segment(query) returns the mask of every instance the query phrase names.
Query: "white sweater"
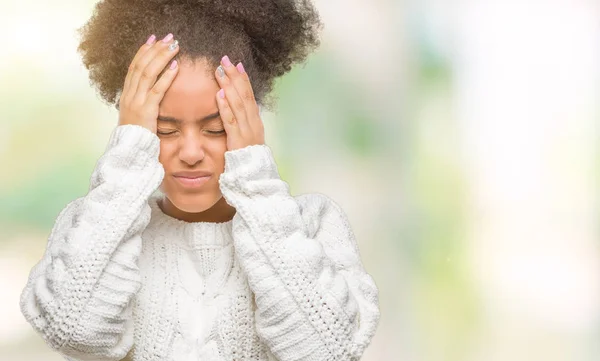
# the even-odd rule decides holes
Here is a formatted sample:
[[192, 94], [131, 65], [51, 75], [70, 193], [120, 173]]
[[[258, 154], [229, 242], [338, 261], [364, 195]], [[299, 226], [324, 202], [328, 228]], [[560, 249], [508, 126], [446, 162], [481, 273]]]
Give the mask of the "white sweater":
[[237, 212], [232, 220], [220, 223], [182, 221], [164, 214], [157, 205], [164, 169], [158, 159], [160, 142], [155, 134], [140, 125], [116, 126], [92, 174], [88, 194], [69, 203], [60, 213], [49, 236], [45, 254], [32, 270], [21, 296], [21, 310], [26, 319], [51, 347], [69, 360], [166, 360], [181, 361], [280, 360], [358, 360], [374, 335], [379, 321], [378, 288], [363, 266], [352, 230], [342, 209], [327, 196], [318, 193], [290, 196], [288, 184], [280, 179], [271, 150], [267, 145], [253, 145], [225, 153], [225, 170], [219, 178], [221, 193]]

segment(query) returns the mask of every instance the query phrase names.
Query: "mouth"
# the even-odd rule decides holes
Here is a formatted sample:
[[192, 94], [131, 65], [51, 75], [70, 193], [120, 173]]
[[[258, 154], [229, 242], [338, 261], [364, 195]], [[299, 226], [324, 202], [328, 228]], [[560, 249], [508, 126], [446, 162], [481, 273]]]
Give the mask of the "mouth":
[[191, 177], [173, 176], [176, 181], [182, 186], [186, 188], [197, 188], [203, 186], [211, 177], [212, 176], [196, 177], [193, 178]]

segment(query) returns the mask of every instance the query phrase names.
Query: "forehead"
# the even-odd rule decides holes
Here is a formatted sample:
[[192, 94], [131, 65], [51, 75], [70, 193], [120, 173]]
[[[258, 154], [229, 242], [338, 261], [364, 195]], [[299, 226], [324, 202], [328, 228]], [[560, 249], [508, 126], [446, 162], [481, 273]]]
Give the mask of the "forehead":
[[191, 119], [195, 119], [199, 116], [214, 112], [218, 109], [215, 97], [220, 88], [215, 78], [213, 69], [204, 61], [199, 60], [194, 62], [184, 61], [178, 64], [179, 68], [178, 72], [164, 96], [160, 104], [160, 115], [164, 115], [171, 116], [186, 120]]

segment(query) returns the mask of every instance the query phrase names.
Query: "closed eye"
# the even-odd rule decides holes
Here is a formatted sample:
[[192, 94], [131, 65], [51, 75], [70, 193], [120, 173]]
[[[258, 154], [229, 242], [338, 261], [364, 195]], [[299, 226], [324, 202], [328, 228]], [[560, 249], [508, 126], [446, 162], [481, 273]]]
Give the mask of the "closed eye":
[[162, 135], [168, 135], [173, 134], [176, 132], [174, 131], [170, 132], [157, 132], [157, 134]]
[[[157, 134], [162, 135], [170, 135], [176, 133], [176, 131], [168, 132], [163, 132], [157, 131]], [[215, 134], [216, 135], [225, 133], [225, 130], [222, 130], [218, 131], [206, 131], [211, 134]]]

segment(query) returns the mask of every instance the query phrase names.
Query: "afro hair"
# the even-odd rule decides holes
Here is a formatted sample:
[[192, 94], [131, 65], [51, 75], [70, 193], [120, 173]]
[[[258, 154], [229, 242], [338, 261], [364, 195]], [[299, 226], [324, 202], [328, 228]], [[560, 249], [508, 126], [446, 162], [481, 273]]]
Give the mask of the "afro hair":
[[309, 54], [319, 46], [319, 32], [323, 26], [317, 12], [309, 0], [103, 0], [96, 4], [92, 16], [78, 31], [80, 38], [78, 49], [84, 65], [89, 71], [90, 85], [95, 86], [103, 101], [118, 108], [118, 101], [130, 63], [140, 47], [152, 33], [159, 39], [172, 32], [179, 43], [181, 48], [175, 58], [192, 61], [202, 60], [215, 67], [226, 53], [234, 64], [242, 61], [251, 81], [257, 103], [271, 110], [275, 101], [270, 95], [276, 78], [291, 70], [294, 64], [305, 62]]

